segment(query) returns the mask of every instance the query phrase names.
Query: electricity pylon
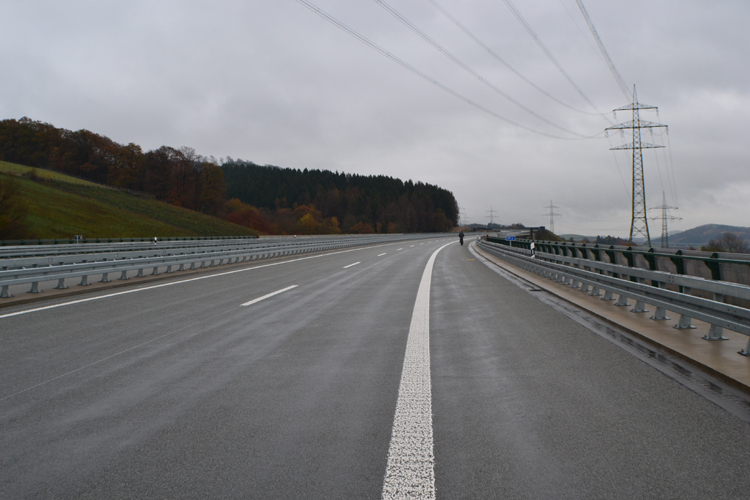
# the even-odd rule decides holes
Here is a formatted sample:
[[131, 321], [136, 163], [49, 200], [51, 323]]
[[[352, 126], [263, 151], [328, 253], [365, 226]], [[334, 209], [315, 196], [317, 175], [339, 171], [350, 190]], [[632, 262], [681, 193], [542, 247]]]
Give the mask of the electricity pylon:
[[649, 209], [650, 210], [654, 210], [661, 209], [662, 211], [661, 216], [653, 217], [649, 218], [652, 220], [662, 220], [662, 227], [661, 248], [669, 248], [668, 237], [668, 226], [667, 221], [670, 220], [674, 221], [677, 220], [682, 220], [682, 218], [668, 214], [667, 210], [676, 210], [679, 208], [666, 205], [666, 197], [663, 191], [663, 202], [662, 206]]
[[497, 213], [497, 211], [493, 210], [491, 205], [491, 209], [489, 211], [485, 211], [491, 215], [487, 216], [490, 220], [490, 224], [491, 226], [494, 222], [494, 216], [493, 218], [494, 213]]
[[651, 244], [648, 226], [643, 168], [642, 149], [653, 148], [661, 148], [665, 146], [641, 142], [641, 129], [663, 127], [667, 129], [667, 125], [650, 122], [640, 119], [640, 110], [652, 109], [658, 111], [658, 107], [639, 103], [637, 99], [636, 88], [634, 84], [633, 97], [633, 103], [614, 110], [615, 116], [617, 111], [632, 111], [632, 120], [605, 129], [606, 131], [632, 129], [632, 143], [628, 143], [621, 146], [610, 148], [612, 150], [632, 150], [632, 213], [630, 233], [628, 241], [632, 244], [634, 233], [638, 233], [646, 238], [646, 243], [650, 248]]
[[543, 214], [545, 216], [549, 216], [549, 231], [553, 233], [555, 232], [554, 229], [554, 217], [555, 215], [559, 216], [563, 215], [558, 213], [554, 213], [554, 208], [561, 208], [552, 204], [552, 200], [550, 200], [550, 205], [548, 206], [542, 207], [549, 210], [549, 213]]

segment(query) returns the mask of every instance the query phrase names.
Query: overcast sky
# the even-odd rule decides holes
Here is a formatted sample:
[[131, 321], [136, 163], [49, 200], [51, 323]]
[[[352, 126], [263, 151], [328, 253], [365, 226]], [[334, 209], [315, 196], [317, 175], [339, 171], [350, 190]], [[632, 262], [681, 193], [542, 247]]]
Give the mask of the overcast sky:
[[[436, 184], [453, 192], [469, 222], [488, 222], [491, 208], [495, 222], [549, 226], [548, 205], [554, 203], [556, 233], [628, 235], [630, 224], [631, 152], [608, 150], [633, 139], [603, 130], [615, 123], [611, 110], [629, 104], [601, 54], [575, 0], [513, 0], [512, 4], [560, 66], [552, 62], [502, 0], [388, 0], [387, 5], [437, 43], [442, 52], [426, 42], [374, 0], [307, 0], [312, 4], [425, 76], [419, 76], [293, 0], [194, 1], [0, 1], [0, 119], [28, 117], [72, 130], [86, 128], [123, 144], [138, 143], [147, 151], [164, 145], [193, 147], [199, 154], [295, 168], [318, 168], [370, 175], [380, 174]], [[636, 83], [639, 102], [659, 107], [659, 114], [644, 110], [640, 118], [669, 125], [669, 137], [661, 129], [643, 130], [643, 141], [666, 145], [664, 150], [644, 150], [647, 207], [662, 206], [662, 191], [683, 221], [670, 223], [670, 229], [683, 230], [710, 223], [750, 226], [750, 33], [750, 1], [585, 0], [585, 6], [612, 61], [630, 90]], [[485, 46], [481, 46], [434, 6], [435, 2]], [[649, 223], [654, 240], [661, 235], [661, 221]], [[629, 112], [620, 112], [617, 122], [631, 120]]]

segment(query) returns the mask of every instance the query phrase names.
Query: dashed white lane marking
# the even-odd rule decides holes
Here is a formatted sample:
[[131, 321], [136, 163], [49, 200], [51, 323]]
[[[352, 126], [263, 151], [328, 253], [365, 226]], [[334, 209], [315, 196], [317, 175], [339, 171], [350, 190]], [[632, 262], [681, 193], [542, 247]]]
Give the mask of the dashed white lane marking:
[[397, 251], [399, 251], [403, 249], [404, 248], [398, 248]]
[[208, 275], [155, 285], [148, 286], [87, 298], [25, 310], [0, 315], [0, 319], [71, 305], [139, 292], [191, 282], [245, 272], [252, 271], [263, 268], [281, 265], [343, 253], [357, 251], [369, 248], [373, 248], [385, 245], [376, 245], [369, 247], [360, 247], [315, 255], [266, 264]]
[[266, 299], [282, 293], [297, 287], [299, 285], [293, 285], [283, 289], [273, 292], [245, 303], [241, 304], [242, 307], [251, 305], [259, 302]]
[[414, 245], [410, 245], [410, 248], [414, 247]]
[[437, 249], [431, 256], [423, 273], [417, 294], [407, 340], [407, 344], [389, 449], [387, 467], [383, 486], [382, 499], [435, 499], [435, 491], [431, 390], [429, 335], [429, 311], [431, 276], [435, 260], [439, 251], [453, 243], [449, 243]]
[[354, 263], [353, 263], [343, 267], [344, 269], [352, 267], [361, 263], [362, 262], [356, 262]]
[[386, 253], [382, 253], [377, 255], [379, 257], [387, 254], [387, 251]]

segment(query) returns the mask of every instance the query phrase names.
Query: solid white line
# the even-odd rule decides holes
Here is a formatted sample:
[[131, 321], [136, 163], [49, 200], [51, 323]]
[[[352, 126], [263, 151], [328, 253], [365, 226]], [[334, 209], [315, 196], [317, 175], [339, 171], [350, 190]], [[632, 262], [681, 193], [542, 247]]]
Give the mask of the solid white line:
[[149, 286], [93, 297], [46, 306], [0, 315], [0, 319], [71, 305], [82, 303], [133, 293], [164, 287], [190, 282], [260, 269], [262, 268], [286, 264], [333, 255], [388, 245], [384, 244], [367, 247], [361, 247], [298, 258], [284, 261], [254, 266], [237, 270], [229, 271], [156, 285]]
[[279, 294], [297, 287], [299, 285], [293, 285], [283, 289], [273, 292], [245, 303], [241, 304], [242, 307], [251, 305], [261, 301]]
[[387, 254], [387, 251], [386, 253], [382, 253], [377, 255], [379, 257]]
[[418, 290], [409, 331], [388, 456], [388, 460], [382, 495], [382, 499], [408, 499], [412, 498], [435, 499], [435, 490], [430, 366], [429, 331], [429, 311], [431, 276], [437, 254], [452, 242], [439, 247], [431, 256], [423, 273]]
[[344, 269], [349, 268], [356, 265], [360, 264], [362, 262], [357, 262], [353, 263], [343, 267]]

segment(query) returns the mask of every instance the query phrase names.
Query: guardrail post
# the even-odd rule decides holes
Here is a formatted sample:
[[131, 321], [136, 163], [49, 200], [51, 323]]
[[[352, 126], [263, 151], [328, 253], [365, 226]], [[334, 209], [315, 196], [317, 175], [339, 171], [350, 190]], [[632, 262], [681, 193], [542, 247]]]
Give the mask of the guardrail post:
[[127, 280], [129, 279], [127, 275], [127, 271], [125, 270], [123, 270], [119, 279], [120, 280]]
[[643, 313], [647, 312], [645, 301], [639, 300], [637, 300], [636, 303], [635, 307], [631, 310], [631, 312], [636, 313]]
[[105, 272], [103, 273], [102, 274], [102, 279], [98, 282], [102, 283], [106, 283], [110, 282], [109, 277], [108, 279], [108, 274], [109, 273]]
[[[727, 338], [723, 336], [723, 328], [717, 325], [712, 324], [709, 329], [708, 335], [701, 337], [705, 340], [713, 341], [716, 340], [727, 340]], [[723, 303], [724, 296], [722, 294], [714, 293], [714, 300], [718, 302]]]
[[144, 270], [143, 268], [139, 268], [137, 273], [136, 276], [137, 277], [144, 277]]
[[13, 295], [9, 293], [9, 285], [2, 285], [1, 289], [0, 290], [0, 298], [9, 298], [13, 297]]
[[723, 328], [717, 325], [711, 325], [708, 334], [702, 337], [702, 339], [710, 341], [723, 340], [728, 340], [727, 337], [723, 336]]
[[747, 346], [741, 351], [739, 351], [739, 354], [744, 355], [742, 356], [750, 357], [750, 340], [749, 338]]
[[677, 325], [674, 326], [674, 328], [679, 330], [686, 329], [695, 329], [696, 327], [691, 324], [691, 322], [692, 318], [684, 314], [681, 314], [680, 318]]
[[601, 296], [601, 290], [598, 286], [594, 285], [590, 293], [588, 294], [591, 296]]
[[721, 280], [721, 276], [720, 265], [718, 259], [719, 258], [718, 253], [713, 253], [709, 258], [704, 261], [706, 265], [710, 270], [712, 275], [712, 280]]
[[89, 286], [90, 284], [88, 281], [88, 275], [83, 275], [79, 284], [79, 286]]
[[610, 301], [615, 300], [613, 292], [610, 290], [605, 290], [605, 293], [602, 299], [600, 300], [605, 301]]
[[618, 306], [628, 306], [630, 305], [627, 300], [628, 300], [627, 296], [623, 294], [619, 294], [619, 296], [617, 302], [613, 305]]
[[65, 285], [65, 278], [60, 278], [59, 277], [57, 287], [56, 285], [55, 289], [65, 289], [69, 288]]
[[159, 273], [158, 268], [159, 270], [158, 266], [154, 266], [151, 275], [160, 275], [160, 271]]
[[[663, 307], [657, 306], [656, 310], [653, 316], [650, 317], [651, 320], [657, 320], [655, 321], [663, 320], [667, 320], [672, 319], [667, 316], [667, 310]], [[661, 282], [657, 282], [657, 288], [666, 288], [665, 284]]]

